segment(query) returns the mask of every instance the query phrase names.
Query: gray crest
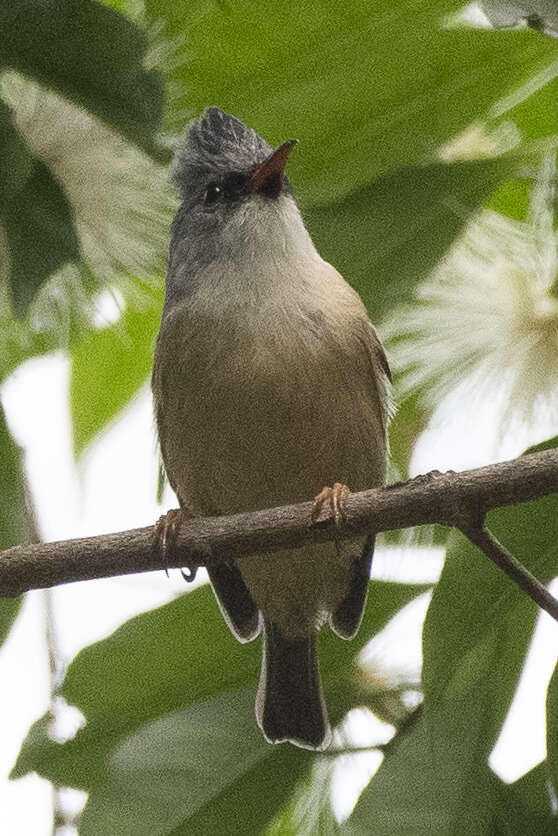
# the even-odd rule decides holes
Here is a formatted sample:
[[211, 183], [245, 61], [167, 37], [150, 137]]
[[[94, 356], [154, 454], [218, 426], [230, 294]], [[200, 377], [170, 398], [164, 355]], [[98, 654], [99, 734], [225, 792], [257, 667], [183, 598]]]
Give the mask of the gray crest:
[[202, 116], [191, 123], [187, 130], [182, 144], [176, 152], [173, 167], [173, 179], [180, 192], [184, 196], [192, 179], [204, 179], [209, 175], [218, 175], [236, 171], [248, 171], [256, 164], [264, 161], [271, 153], [273, 148], [251, 128], [234, 116], [226, 113], [215, 106], [206, 109]]

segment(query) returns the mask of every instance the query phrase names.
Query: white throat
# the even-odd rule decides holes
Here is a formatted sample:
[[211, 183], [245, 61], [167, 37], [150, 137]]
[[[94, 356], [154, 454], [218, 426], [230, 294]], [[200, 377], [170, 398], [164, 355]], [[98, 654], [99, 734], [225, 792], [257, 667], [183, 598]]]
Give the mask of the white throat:
[[284, 290], [286, 282], [290, 287], [290, 294], [296, 294], [297, 288], [305, 283], [300, 278], [318, 274], [324, 265], [305, 227], [295, 202], [290, 196], [284, 195], [273, 201], [264, 198], [248, 201], [237, 210], [221, 233], [219, 257], [206, 267], [197, 290], [189, 301], [189, 306], [200, 312], [233, 309], [254, 305], [268, 307]]

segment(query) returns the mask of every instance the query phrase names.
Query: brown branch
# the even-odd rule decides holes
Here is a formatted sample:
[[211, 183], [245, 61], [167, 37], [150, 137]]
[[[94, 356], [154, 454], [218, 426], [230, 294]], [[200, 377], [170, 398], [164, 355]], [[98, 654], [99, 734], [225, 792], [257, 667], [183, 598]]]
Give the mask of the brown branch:
[[[533, 500], [558, 491], [558, 450], [553, 449], [524, 456], [515, 460], [459, 473], [429, 474], [410, 481], [350, 495], [346, 503], [346, 519], [338, 529], [329, 518], [310, 525], [312, 502], [222, 517], [196, 518], [184, 524], [178, 536], [177, 549], [168, 561], [168, 567], [196, 567], [216, 561], [298, 547], [307, 543], [349, 538], [372, 531], [378, 532], [434, 523], [458, 527], [472, 517], [482, 520], [486, 512], [494, 508]], [[118, 533], [68, 541], [14, 547], [0, 553], [0, 596], [15, 596], [27, 590], [71, 582], [162, 569], [165, 564], [155, 544], [154, 530], [152, 526]]]

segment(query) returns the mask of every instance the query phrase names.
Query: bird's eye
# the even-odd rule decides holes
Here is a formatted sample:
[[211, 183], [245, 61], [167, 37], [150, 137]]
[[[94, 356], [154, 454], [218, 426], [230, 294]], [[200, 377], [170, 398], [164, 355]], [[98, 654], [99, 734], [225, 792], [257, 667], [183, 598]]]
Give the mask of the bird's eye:
[[222, 190], [220, 186], [216, 183], [210, 183], [206, 189], [205, 198], [205, 204], [208, 205], [215, 203], [222, 195]]

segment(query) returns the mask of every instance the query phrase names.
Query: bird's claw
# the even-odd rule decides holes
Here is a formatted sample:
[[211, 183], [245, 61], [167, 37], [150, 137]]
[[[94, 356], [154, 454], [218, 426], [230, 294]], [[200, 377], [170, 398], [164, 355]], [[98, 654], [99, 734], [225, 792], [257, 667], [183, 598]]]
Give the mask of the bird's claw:
[[345, 504], [347, 499], [350, 494], [350, 489], [345, 485], [337, 482], [330, 486], [325, 486], [314, 499], [311, 517], [313, 524], [317, 521], [324, 505], [328, 505], [331, 515], [335, 522], [336, 526], [340, 526], [341, 522], [345, 520]]
[[[160, 517], [155, 526], [155, 540], [165, 564], [165, 573], [169, 578], [168, 565], [168, 554], [175, 549], [179, 531], [186, 518], [183, 509], [172, 509]], [[197, 567], [186, 567], [186, 569], [181, 569], [181, 574], [185, 581], [191, 582], [195, 579], [197, 571]]]
[[155, 536], [157, 544], [162, 554], [165, 555], [167, 551], [175, 546], [178, 533], [184, 520], [182, 509], [171, 509], [165, 514], [160, 516], [155, 526]]

